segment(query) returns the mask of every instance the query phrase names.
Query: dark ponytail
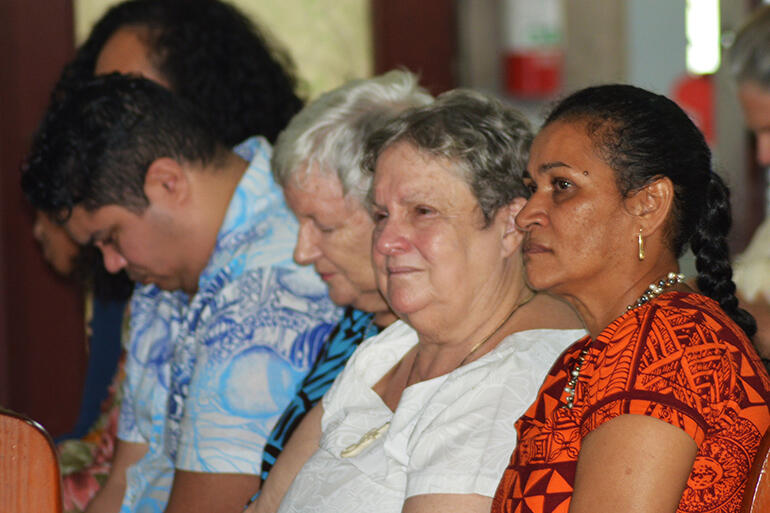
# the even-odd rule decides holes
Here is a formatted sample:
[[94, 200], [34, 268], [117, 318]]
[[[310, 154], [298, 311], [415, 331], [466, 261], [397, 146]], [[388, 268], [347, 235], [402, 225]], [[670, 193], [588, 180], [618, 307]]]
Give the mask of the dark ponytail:
[[729, 191], [720, 177], [712, 172], [709, 176], [706, 199], [703, 210], [690, 241], [691, 248], [696, 258], [696, 268], [698, 272], [697, 285], [700, 291], [718, 302], [722, 308], [743, 330], [751, 338], [757, 331], [756, 321], [748, 312], [739, 307], [735, 293], [736, 287], [732, 279], [732, 269], [730, 264], [727, 237], [731, 224], [731, 217], [729, 197]]

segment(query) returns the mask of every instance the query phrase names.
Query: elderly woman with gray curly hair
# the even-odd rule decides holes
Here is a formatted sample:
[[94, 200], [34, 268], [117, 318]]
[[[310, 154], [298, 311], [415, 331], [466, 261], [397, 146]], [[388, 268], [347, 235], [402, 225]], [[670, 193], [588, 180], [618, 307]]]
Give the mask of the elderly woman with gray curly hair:
[[[512, 421], [526, 409], [551, 364], [564, 348], [584, 333], [572, 311], [564, 304], [529, 290], [524, 280], [521, 251], [522, 233], [516, 228], [515, 217], [529, 194], [521, 181], [532, 133], [521, 114], [493, 99], [477, 93], [456, 91], [444, 94], [431, 105], [408, 110], [368, 138], [364, 167], [374, 174], [370, 197], [373, 220], [373, 260], [378, 288], [400, 320], [362, 344], [309, 419], [316, 418], [315, 426], [308, 427], [306, 452], [285, 450], [286, 469], [295, 472], [304, 463], [279, 506], [279, 512], [400, 511], [486, 512], [516, 439]], [[257, 511], [274, 511], [275, 503], [257, 503]]]

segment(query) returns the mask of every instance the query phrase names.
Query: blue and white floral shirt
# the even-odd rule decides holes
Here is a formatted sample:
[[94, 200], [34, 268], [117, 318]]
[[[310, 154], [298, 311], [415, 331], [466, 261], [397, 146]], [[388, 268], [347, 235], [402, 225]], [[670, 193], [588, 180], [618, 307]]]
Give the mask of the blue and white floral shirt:
[[270, 145], [261, 138], [251, 138], [235, 150], [251, 163], [234, 193], [210, 260], [199, 279], [198, 292], [190, 299], [182, 292], [165, 292], [152, 285], [137, 287], [131, 301], [131, 331], [126, 368], [125, 393], [120, 416], [118, 437], [122, 440], [149, 444], [148, 453], [127, 471], [127, 488], [121, 512], [163, 512], [168, 499], [175, 469], [200, 472], [259, 474], [264, 443], [310, 366], [340, 313], [328, 298], [326, 288], [310, 268], [299, 268], [291, 261], [298, 227], [269, 171]]

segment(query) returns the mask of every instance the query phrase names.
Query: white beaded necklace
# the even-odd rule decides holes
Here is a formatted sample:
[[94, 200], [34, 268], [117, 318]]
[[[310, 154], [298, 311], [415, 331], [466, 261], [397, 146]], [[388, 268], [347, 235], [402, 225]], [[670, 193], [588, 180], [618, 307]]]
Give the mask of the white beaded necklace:
[[[680, 283], [685, 280], [685, 274], [679, 273], [669, 272], [666, 277], [650, 284], [648, 288], [636, 302], [627, 306], [626, 311], [630, 311], [647, 303], [654, 298], [660, 295], [666, 289]], [[571, 376], [564, 390], [567, 393], [566, 398], [566, 405], [561, 407], [570, 410], [573, 408], [576, 389], [581, 369], [589, 350], [590, 346], [586, 346], [578, 355], [577, 362], [571, 372]]]
[[626, 311], [629, 311], [645, 304], [662, 293], [665, 289], [680, 283], [685, 280], [685, 274], [679, 273], [669, 272], [666, 277], [650, 284], [646, 292], [634, 303], [627, 306]]

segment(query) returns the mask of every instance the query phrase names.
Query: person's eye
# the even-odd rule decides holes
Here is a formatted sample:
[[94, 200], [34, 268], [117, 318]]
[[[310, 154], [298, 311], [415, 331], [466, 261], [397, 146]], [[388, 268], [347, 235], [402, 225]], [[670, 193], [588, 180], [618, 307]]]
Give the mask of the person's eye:
[[559, 178], [555, 178], [552, 184], [555, 191], [560, 192], [569, 190], [573, 186], [572, 182], [565, 179]]
[[417, 215], [422, 216], [430, 215], [435, 213], [436, 211], [430, 207], [423, 205], [419, 205], [415, 207], [415, 211]]
[[326, 234], [334, 232], [335, 228], [335, 227], [323, 224], [316, 220], [314, 220], [314, 224], [317, 230], [322, 233]]
[[534, 180], [528, 179], [524, 179], [523, 182], [525, 187], [529, 190], [530, 194], [534, 194], [537, 190], [537, 186]]
[[379, 224], [381, 221], [385, 220], [388, 216], [387, 212], [385, 210], [381, 209], [377, 209], [372, 212], [372, 218], [375, 224]]
[[94, 245], [101, 248], [106, 247], [110, 247], [114, 250], [120, 252], [120, 246], [118, 238], [115, 232], [110, 232], [96, 243]]

